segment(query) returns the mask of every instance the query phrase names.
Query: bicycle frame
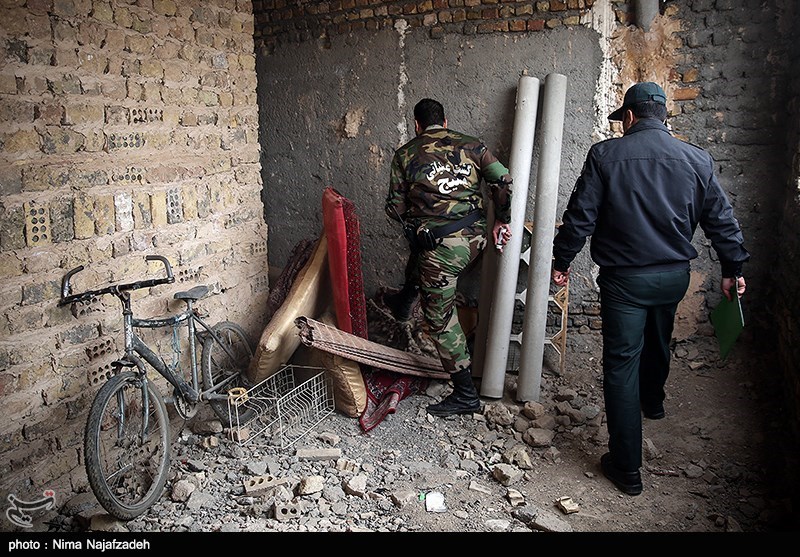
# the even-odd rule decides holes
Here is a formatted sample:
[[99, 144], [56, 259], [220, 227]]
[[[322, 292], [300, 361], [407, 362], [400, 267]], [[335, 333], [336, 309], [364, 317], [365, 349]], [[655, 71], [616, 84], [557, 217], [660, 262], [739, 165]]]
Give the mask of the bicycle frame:
[[[217, 393], [234, 378], [229, 378], [204, 391], [200, 391], [200, 380], [198, 369], [197, 340], [204, 343], [209, 335], [229, 356], [234, 357], [228, 347], [221, 341], [212, 328], [197, 313], [192, 303], [206, 292], [195, 298], [190, 296], [180, 297], [187, 305], [186, 309], [180, 313], [166, 318], [144, 319], [134, 317], [132, 309], [130, 291], [174, 282], [174, 277], [168, 259], [159, 255], [146, 255], [146, 261], [159, 261], [164, 267], [166, 274], [163, 278], [142, 280], [131, 283], [110, 285], [100, 289], [73, 294], [70, 282], [73, 276], [83, 270], [84, 266], [77, 267], [66, 273], [62, 280], [61, 295], [58, 305], [62, 306], [77, 302], [88, 300], [95, 296], [112, 294], [118, 298], [122, 305], [124, 341], [124, 356], [111, 364], [115, 369], [126, 368], [136, 368], [141, 379], [146, 412], [149, 408], [148, 403], [146, 362], [177, 389], [179, 396], [193, 404], [203, 401], [228, 399], [227, 395]], [[158, 328], [175, 327], [185, 322], [187, 326], [191, 368], [191, 385], [175, 372], [179, 370], [180, 362], [176, 362], [175, 369], [168, 365], [161, 356], [154, 352], [135, 332], [135, 328]], [[203, 331], [198, 331], [198, 323]]]
[[[120, 365], [128, 367], [135, 364], [146, 381], [146, 371], [141, 359], [145, 361], [171, 384], [178, 389], [182, 396], [192, 403], [203, 401], [228, 399], [227, 395], [217, 394], [221, 387], [232, 380], [228, 379], [204, 391], [200, 391], [200, 382], [197, 349], [197, 340], [203, 343], [208, 340], [203, 335], [209, 335], [231, 356], [229, 349], [216, 335], [212, 328], [199, 316], [193, 306], [193, 300], [189, 299], [185, 300], [188, 308], [180, 313], [166, 318], [144, 319], [134, 317], [131, 307], [130, 296], [127, 292], [115, 293], [123, 305], [123, 327], [125, 342], [125, 357], [117, 361]], [[191, 385], [184, 381], [178, 372], [180, 363], [176, 363], [176, 369], [166, 363], [164, 359], [147, 345], [135, 331], [134, 328], [147, 328], [152, 329], [174, 327], [185, 322], [188, 330], [189, 356], [191, 368]], [[198, 330], [199, 323], [202, 330]]]

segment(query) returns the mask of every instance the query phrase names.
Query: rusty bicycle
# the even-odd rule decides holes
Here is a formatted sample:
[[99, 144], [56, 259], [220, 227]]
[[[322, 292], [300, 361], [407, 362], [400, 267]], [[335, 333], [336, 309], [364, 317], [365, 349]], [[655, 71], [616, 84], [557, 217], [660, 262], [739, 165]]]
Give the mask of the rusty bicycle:
[[[113, 295], [121, 302], [124, 351], [111, 364], [112, 374], [94, 397], [86, 422], [84, 436], [85, 467], [90, 486], [102, 507], [117, 519], [130, 520], [142, 514], [160, 498], [169, 476], [171, 441], [166, 402], [172, 403], [181, 418], [188, 419], [195, 415], [200, 404], [207, 403], [226, 426], [230, 426], [229, 397], [248, 388], [247, 369], [253, 354], [253, 345], [241, 326], [228, 320], [210, 326], [193, 305], [209, 293], [209, 288], [203, 285], [175, 293], [172, 297], [185, 303], [184, 310], [164, 318], [137, 318], [132, 308], [131, 292], [175, 282], [168, 258], [160, 255], [146, 255], [146, 262], [160, 262], [165, 276], [72, 293], [74, 276], [85, 268], [82, 264], [63, 275], [59, 306], [73, 306], [94, 301], [105, 295]], [[137, 334], [137, 329], [173, 328], [173, 363], [168, 363]], [[171, 395], [165, 398], [149, 373], [152, 368], [172, 386]], [[180, 330], [186, 330], [189, 366], [181, 364]], [[248, 421], [247, 408], [237, 413], [240, 421]]]

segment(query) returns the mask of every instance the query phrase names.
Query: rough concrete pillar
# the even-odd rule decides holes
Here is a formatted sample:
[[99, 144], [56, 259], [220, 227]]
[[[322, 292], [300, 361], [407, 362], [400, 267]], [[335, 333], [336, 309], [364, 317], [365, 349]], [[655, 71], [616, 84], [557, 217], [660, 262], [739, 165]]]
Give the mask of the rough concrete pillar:
[[560, 165], [567, 80], [566, 76], [553, 73], [545, 77], [540, 136], [541, 148], [536, 185], [533, 230], [531, 242], [531, 260], [528, 269], [527, 295], [525, 307], [519, 375], [517, 384], [516, 397], [518, 401], [539, 401], [551, 277], [552, 250], [558, 198]]
[[[482, 360], [481, 396], [502, 398], [514, 308], [524, 224], [528, 194], [540, 82], [537, 78], [522, 74], [518, 83], [509, 170], [513, 180], [510, 227], [512, 234], [502, 253], [496, 257], [495, 283], [482, 283], [481, 293], [491, 284], [492, 294], [489, 304], [479, 308], [479, 319], [485, 321], [488, 314], [488, 326], [483, 337], [479, 328], [476, 335], [476, 349], [485, 344], [485, 353]], [[488, 250], [495, 249], [489, 244]], [[486, 301], [482, 294], [481, 301]]]

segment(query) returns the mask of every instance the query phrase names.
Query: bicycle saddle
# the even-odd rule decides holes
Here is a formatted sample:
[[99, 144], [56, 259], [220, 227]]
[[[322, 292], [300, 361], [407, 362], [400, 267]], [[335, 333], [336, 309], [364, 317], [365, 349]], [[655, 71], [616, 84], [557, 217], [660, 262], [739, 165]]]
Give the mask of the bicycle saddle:
[[195, 301], [201, 299], [207, 295], [210, 289], [206, 286], [202, 285], [200, 286], [196, 286], [187, 291], [176, 292], [174, 295], [174, 299], [189, 300]]

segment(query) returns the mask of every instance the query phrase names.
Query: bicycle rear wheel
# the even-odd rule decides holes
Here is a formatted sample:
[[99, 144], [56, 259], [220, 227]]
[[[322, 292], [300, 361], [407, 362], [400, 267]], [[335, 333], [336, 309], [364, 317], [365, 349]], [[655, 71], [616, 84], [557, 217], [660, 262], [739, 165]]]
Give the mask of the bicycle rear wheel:
[[[90, 485], [99, 502], [108, 513], [121, 520], [130, 520], [142, 514], [160, 498], [168, 476], [170, 461], [170, 435], [167, 411], [162, 395], [152, 382], [148, 381], [146, 391], [142, 380], [136, 373], [128, 371], [114, 376], [98, 392], [92, 404], [86, 424], [84, 442], [86, 471]], [[145, 417], [145, 392], [147, 396], [147, 412]]]
[[[201, 365], [205, 390], [221, 385], [218, 394], [224, 394], [237, 387], [247, 389], [252, 386], [247, 377], [247, 371], [253, 355], [253, 347], [246, 333], [238, 324], [228, 321], [219, 323], [212, 328], [222, 344], [216, 342], [210, 335], [206, 338], [203, 348]], [[211, 400], [210, 405], [226, 428], [249, 421], [255, 414], [254, 409], [245, 405], [238, 407], [235, 416], [230, 415], [227, 399]]]

